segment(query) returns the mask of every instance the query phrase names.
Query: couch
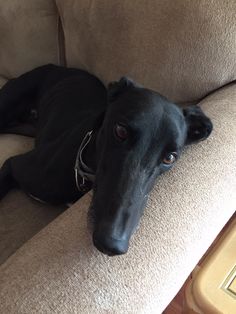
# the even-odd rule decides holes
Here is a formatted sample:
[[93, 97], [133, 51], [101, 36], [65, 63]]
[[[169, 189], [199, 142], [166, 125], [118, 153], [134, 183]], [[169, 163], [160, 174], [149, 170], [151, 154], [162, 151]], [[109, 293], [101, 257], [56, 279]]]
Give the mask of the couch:
[[[0, 87], [9, 79], [42, 64], [51, 63], [85, 69], [99, 77], [105, 84], [126, 74], [141, 84], [158, 91], [181, 106], [198, 103], [213, 121], [214, 131], [208, 140], [196, 145], [188, 146], [173, 170], [161, 177], [150, 195], [147, 207], [138, 229], [132, 239], [128, 254], [116, 257], [108, 257], [97, 251], [92, 245], [91, 232], [87, 226], [87, 212], [91, 198], [91, 191], [69, 208], [63, 206], [57, 207], [38, 203], [18, 190], [11, 191], [0, 203], [0, 313], [66, 313], [161, 313], [176, 294], [199, 260], [236, 209], [236, 86], [234, 82], [236, 75], [236, 2], [232, 0], [194, 0], [151, 0], [147, 1], [83, 0], [14, 0], [8, 1], [0, 0]], [[0, 139], [0, 162], [13, 155], [29, 150], [33, 144], [32, 138], [17, 135], [1, 134]]]

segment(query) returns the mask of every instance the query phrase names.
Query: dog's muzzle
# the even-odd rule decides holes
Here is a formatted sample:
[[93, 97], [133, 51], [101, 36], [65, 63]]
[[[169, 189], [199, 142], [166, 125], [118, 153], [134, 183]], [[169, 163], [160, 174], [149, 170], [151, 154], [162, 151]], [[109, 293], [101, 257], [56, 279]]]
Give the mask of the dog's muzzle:
[[128, 251], [129, 241], [122, 239], [115, 239], [111, 237], [107, 236], [108, 235], [104, 233], [98, 233], [95, 231], [93, 235], [93, 242], [95, 247], [101, 252], [109, 256], [121, 255], [126, 253]]

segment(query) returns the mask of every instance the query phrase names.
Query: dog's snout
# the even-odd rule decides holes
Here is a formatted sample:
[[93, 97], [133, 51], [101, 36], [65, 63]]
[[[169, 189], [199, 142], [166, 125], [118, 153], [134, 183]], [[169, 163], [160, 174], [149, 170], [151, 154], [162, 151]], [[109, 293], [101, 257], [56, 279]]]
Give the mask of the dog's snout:
[[128, 248], [128, 241], [121, 239], [115, 239], [111, 237], [94, 233], [93, 238], [93, 242], [95, 247], [101, 252], [107, 255], [111, 256], [124, 254], [127, 252]]

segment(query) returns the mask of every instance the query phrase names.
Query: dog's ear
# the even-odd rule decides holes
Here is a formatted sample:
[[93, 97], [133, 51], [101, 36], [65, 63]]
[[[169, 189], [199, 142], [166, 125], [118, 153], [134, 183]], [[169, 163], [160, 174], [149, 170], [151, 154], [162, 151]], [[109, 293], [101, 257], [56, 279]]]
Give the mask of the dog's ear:
[[108, 101], [112, 102], [113, 101], [126, 90], [128, 90], [126, 89], [135, 85], [135, 84], [132, 79], [131, 79], [127, 77], [120, 77], [122, 78], [118, 81], [112, 82], [108, 84]]
[[203, 140], [204, 140], [211, 134], [213, 127], [213, 125], [211, 121], [203, 112], [199, 106], [195, 105], [194, 106], [190, 106], [182, 110], [185, 117], [187, 128], [187, 133], [186, 144], [189, 144]]

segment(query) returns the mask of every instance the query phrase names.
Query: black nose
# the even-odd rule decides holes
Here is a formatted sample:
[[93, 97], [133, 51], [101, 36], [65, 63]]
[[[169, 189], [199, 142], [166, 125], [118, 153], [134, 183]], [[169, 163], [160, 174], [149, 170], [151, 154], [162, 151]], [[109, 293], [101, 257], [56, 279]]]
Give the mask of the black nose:
[[111, 256], [124, 254], [127, 252], [128, 248], [128, 241], [121, 239], [114, 239], [111, 237], [105, 236], [101, 236], [94, 234], [93, 237], [93, 242], [95, 247], [101, 252], [107, 255]]

